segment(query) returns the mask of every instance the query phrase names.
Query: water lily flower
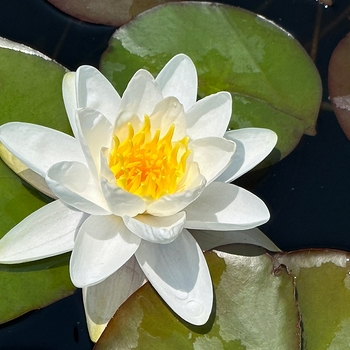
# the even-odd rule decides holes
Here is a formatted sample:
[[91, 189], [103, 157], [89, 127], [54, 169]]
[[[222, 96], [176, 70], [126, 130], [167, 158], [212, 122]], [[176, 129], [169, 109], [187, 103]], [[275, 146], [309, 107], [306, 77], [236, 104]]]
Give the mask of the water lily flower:
[[[45, 181], [56, 200], [39, 209], [17, 225], [0, 240], [0, 263], [8, 264], [32, 261], [71, 251], [70, 274], [75, 286], [83, 288], [84, 304], [93, 340], [97, 338], [115, 310], [131, 293], [142, 285], [147, 278], [167, 304], [181, 317], [192, 324], [199, 325], [206, 323], [212, 310], [213, 293], [210, 275], [202, 250], [189, 230], [203, 230], [203, 235], [212, 230], [233, 234], [245, 230], [259, 236], [254, 228], [269, 219], [269, 213], [264, 203], [253, 194], [229, 182], [248, 171], [268, 155], [275, 145], [277, 138], [275, 133], [269, 130], [256, 128], [226, 131], [231, 114], [232, 102], [229, 92], [219, 92], [197, 101], [197, 74], [193, 61], [183, 53], [171, 59], [155, 79], [148, 71], [141, 69], [134, 74], [121, 98], [105, 77], [96, 69], [90, 66], [82, 66], [75, 72], [66, 73], [63, 82], [63, 98], [74, 137], [46, 127], [27, 123], [13, 122], [0, 126], [0, 141], [11, 154]], [[101, 323], [101, 329], [95, 329]]]

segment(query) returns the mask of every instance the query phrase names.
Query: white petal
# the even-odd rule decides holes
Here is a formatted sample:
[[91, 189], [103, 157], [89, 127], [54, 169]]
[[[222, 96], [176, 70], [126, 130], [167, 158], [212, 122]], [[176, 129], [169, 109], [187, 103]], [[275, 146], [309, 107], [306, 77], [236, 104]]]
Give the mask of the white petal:
[[227, 129], [231, 117], [232, 109], [232, 98], [230, 93], [223, 91], [205, 97], [197, 102], [186, 114], [187, 128], [187, 134], [191, 139], [195, 139], [207, 137], [223, 137]]
[[99, 112], [92, 109], [87, 108], [85, 109], [81, 109], [77, 111], [76, 119], [77, 129], [77, 136], [85, 155], [86, 160], [91, 172], [97, 181], [100, 167], [100, 153], [102, 148], [106, 147], [110, 147], [112, 139], [113, 127], [111, 123], [101, 114]]
[[195, 230], [191, 230], [190, 232], [203, 250], [209, 250], [220, 246], [237, 243], [244, 244], [251, 244], [255, 245], [260, 246], [270, 251], [280, 251], [280, 249], [264, 234], [257, 228], [245, 230], [223, 231]]
[[114, 125], [117, 115], [121, 100], [120, 96], [109, 81], [95, 68], [91, 66], [80, 66], [76, 73], [76, 88], [78, 108], [85, 108], [87, 107], [98, 111], [102, 114]]
[[73, 284], [78, 287], [84, 287], [96, 284], [102, 281], [111, 275], [121, 267], [136, 251], [140, 243], [141, 239], [129, 231], [125, 226], [121, 218], [116, 216], [111, 215], [109, 216], [90, 216], [81, 227], [77, 236], [72, 254], [70, 264], [70, 271]]
[[141, 238], [153, 243], [158, 243], [162, 244], [169, 243], [175, 240], [182, 230], [185, 222], [186, 216], [184, 212], [180, 212], [171, 216], [161, 217], [157, 217], [150, 215], [145, 214], [137, 216], [133, 218], [128, 216], [124, 216], [123, 220], [125, 224], [133, 233], [137, 235]]
[[151, 203], [147, 207], [147, 213], [151, 215], [158, 216], [168, 216], [173, 215], [184, 209], [186, 207], [200, 196], [204, 188], [206, 183], [205, 178], [202, 176], [199, 178], [200, 182], [196, 187], [188, 189], [184, 191], [169, 195], [163, 196]]
[[138, 261], [147, 278], [167, 304], [181, 317], [188, 322], [197, 325], [201, 325], [207, 322], [212, 309], [213, 297], [213, 290], [211, 280], [206, 261], [200, 248], [188, 231], [184, 230], [174, 242], [167, 244], [156, 244], [145, 241], [143, 241], [135, 254]]
[[[153, 76], [149, 72], [145, 70], [141, 69], [134, 74], [127, 87], [123, 95], [120, 107], [120, 111], [129, 111], [130, 115], [137, 115], [142, 121], [145, 114], [150, 115], [152, 112], [155, 106], [162, 98], [161, 92], [157, 88], [155, 84]], [[124, 120], [121, 121], [117, 120], [116, 128], [117, 127], [126, 121]]]
[[74, 135], [76, 136], [77, 135], [76, 131], [75, 114], [78, 107], [77, 106], [77, 98], [75, 84], [76, 73], [74, 72], [68, 72], [70, 73], [66, 73], [63, 79], [62, 84], [62, 90], [63, 98], [68, 118]]
[[195, 229], [224, 230], [241, 230], [253, 228], [268, 221], [270, 216], [267, 208], [263, 201], [248, 191], [244, 189], [234, 185], [216, 182], [212, 182], [209, 186], [205, 188], [199, 199], [188, 206], [185, 210], [187, 215], [185, 227]]
[[134, 256], [132, 256], [123, 266], [105, 280], [93, 286], [83, 288], [83, 299], [89, 334], [92, 341], [96, 342], [119, 307], [138, 289], [146, 282], [146, 278]]
[[0, 141], [14, 156], [31, 169], [43, 177], [51, 165], [64, 160], [71, 161], [78, 161], [85, 162], [84, 156], [79, 145], [78, 141], [74, 138], [64, 133], [45, 127], [38, 125], [26, 123], [13, 122], [5, 124], [0, 127]]
[[197, 88], [198, 82], [196, 69], [194, 64], [190, 58], [183, 54], [178, 54], [171, 59], [164, 67], [158, 75], [156, 79], [156, 82], [164, 97], [173, 96], [177, 98], [184, 107], [185, 111], [189, 110], [195, 103], [197, 98]]
[[25, 181], [35, 188], [49, 197], [57, 199], [56, 197], [49, 188], [44, 178], [30, 169], [20, 161], [0, 143], [0, 157], [8, 167], [12, 170]]
[[229, 131], [225, 134], [225, 138], [234, 141], [236, 144], [236, 150], [233, 161], [227, 169], [215, 180], [221, 182], [229, 182], [233, 181], [253, 168], [263, 160], [272, 150], [275, 146], [277, 141], [277, 134], [271, 130], [260, 128], [243, 128], [245, 129], [240, 129]]
[[236, 146], [233, 142], [217, 137], [208, 137], [201, 139], [197, 139], [189, 143], [189, 148], [193, 150], [193, 161], [197, 163], [199, 167], [201, 174], [205, 177], [207, 181], [207, 185], [219, 176], [229, 165], [234, 155]]
[[107, 179], [101, 177], [101, 188], [106, 201], [111, 211], [114, 215], [121, 216], [127, 215], [132, 217], [142, 213], [146, 210], [146, 206], [143, 200], [138, 196], [128, 192], [121, 188], [116, 185], [109, 183]]
[[0, 263], [7, 264], [19, 263], [37, 260], [64, 253], [72, 250], [74, 243], [74, 238], [76, 232], [87, 217], [87, 215], [81, 212], [71, 210], [58, 200], [44, 206], [27, 217], [7, 233], [0, 241]]
[[186, 119], [183, 107], [181, 103], [177, 99], [173, 97], [168, 97], [159, 102], [156, 106], [152, 114], [150, 115], [151, 129], [153, 135], [156, 129], [160, 129], [160, 138], [162, 138], [168, 131], [171, 125], [175, 125], [174, 133], [172, 139], [173, 142], [180, 140], [186, 136]]
[[84, 164], [76, 162], [62, 162], [54, 165], [49, 169], [45, 178], [48, 185], [54, 194], [61, 200], [68, 205], [90, 214], [99, 215], [106, 215], [110, 214], [107, 204], [100, 190], [92, 178], [88, 168]]

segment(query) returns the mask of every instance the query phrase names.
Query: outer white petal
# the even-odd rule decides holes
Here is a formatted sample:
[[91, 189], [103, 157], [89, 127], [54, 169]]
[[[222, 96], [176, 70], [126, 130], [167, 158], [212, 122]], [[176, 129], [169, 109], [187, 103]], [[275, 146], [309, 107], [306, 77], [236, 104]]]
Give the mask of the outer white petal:
[[67, 114], [73, 133], [76, 137], [77, 134], [76, 131], [75, 114], [78, 107], [77, 106], [77, 101], [75, 81], [76, 73], [74, 72], [68, 72], [70, 73], [66, 73], [63, 79], [62, 84], [62, 90], [63, 98]]
[[85, 155], [86, 160], [91, 172], [97, 181], [99, 176], [100, 164], [100, 153], [102, 148], [106, 147], [110, 147], [112, 139], [113, 127], [111, 123], [101, 114], [99, 112], [92, 109], [87, 108], [85, 109], [81, 109], [77, 111], [76, 119], [77, 131], [77, 137], [79, 140]]
[[147, 278], [167, 304], [181, 317], [188, 322], [197, 325], [201, 325], [207, 322], [212, 309], [213, 297], [213, 290], [211, 280], [206, 261], [200, 248], [188, 231], [184, 230], [174, 242], [167, 244], [156, 244], [145, 241], [143, 241], [135, 254], [138, 261]]
[[83, 299], [89, 334], [92, 341], [96, 342], [119, 307], [139, 288], [146, 282], [146, 278], [134, 256], [132, 256], [124, 265], [113, 274], [103, 281], [93, 286], [83, 288]]
[[194, 230], [190, 231], [193, 236], [197, 242], [203, 250], [209, 250], [220, 246], [237, 243], [246, 244], [251, 244], [255, 245], [260, 246], [270, 251], [280, 251], [280, 249], [264, 234], [257, 228], [245, 230], [225, 231]]
[[234, 141], [236, 144], [236, 150], [234, 158], [229, 167], [215, 180], [221, 182], [229, 182], [233, 181], [253, 168], [263, 160], [272, 150], [275, 146], [277, 141], [277, 135], [272, 130], [260, 128], [245, 128], [229, 131], [225, 134], [225, 138]]
[[20, 161], [0, 143], [0, 157], [8, 167], [24, 180], [32, 186], [46, 195], [52, 198], [56, 198], [52, 192], [49, 188], [44, 178], [30, 169]]
[[111, 215], [109, 216], [91, 216], [84, 222], [79, 231], [75, 243], [70, 262], [70, 271], [73, 284], [78, 287], [84, 287], [96, 284], [102, 281], [111, 275], [121, 267], [135, 252], [139, 246], [141, 239], [129, 231], [125, 226], [121, 218]]
[[99, 215], [109, 215], [110, 213], [106, 202], [99, 188], [92, 177], [86, 165], [76, 162], [62, 162], [54, 165], [47, 172], [45, 179], [52, 192], [61, 200], [68, 205], [90, 214]]
[[54, 164], [64, 160], [86, 162], [79, 144], [75, 138], [59, 131], [38, 125], [26, 123], [13, 122], [5, 124], [0, 127], [0, 142], [17, 158], [23, 163], [35, 172], [44, 177], [48, 169]]
[[137, 216], [133, 218], [128, 216], [124, 216], [123, 220], [125, 224], [133, 233], [137, 235], [141, 238], [153, 243], [158, 243], [162, 244], [169, 243], [175, 240], [181, 232], [183, 228], [185, 222], [186, 216], [184, 212], [180, 212], [171, 216], [161, 217], [157, 217], [150, 215], [145, 214]]
[[234, 185], [216, 182], [213, 182], [204, 190], [199, 199], [189, 205], [185, 210], [187, 215], [185, 227], [193, 229], [225, 230], [241, 230], [253, 228], [268, 221], [270, 216], [267, 208], [263, 201], [248, 191], [240, 187]]
[[186, 114], [187, 126], [187, 133], [191, 139], [195, 139], [207, 137], [223, 137], [227, 129], [231, 117], [232, 109], [232, 98], [230, 93], [223, 91], [205, 97], [197, 102]]
[[84, 65], [86, 66], [80, 66], [76, 72], [76, 84], [77, 104], [78, 108], [86, 108], [86, 107], [97, 110], [102, 114], [114, 125], [117, 115], [121, 100], [120, 96], [109, 81], [94, 67]]
[[151, 126], [151, 132], [154, 133], [156, 129], [160, 129], [160, 139], [168, 132], [170, 126], [173, 125], [175, 126], [174, 133], [171, 141], [177, 141], [181, 139], [186, 136], [186, 117], [184, 111], [183, 106], [176, 98], [172, 97], [167, 97], [158, 103], [150, 116]]
[[166, 195], [151, 203], [147, 207], [147, 213], [151, 215], [160, 216], [168, 216], [173, 215], [181, 211], [198, 198], [201, 194], [205, 186], [206, 182], [204, 177], [200, 175], [199, 179], [200, 183], [196, 186], [187, 190], [170, 195]]
[[72, 250], [74, 243], [74, 238], [76, 232], [87, 217], [87, 215], [81, 212], [71, 210], [58, 200], [44, 206], [27, 217], [7, 233], [0, 241], [0, 263], [8, 264], [25, 262], [37, 260], [64, 253]]
[[197, 88], [198, 84], [197, 73], [195, 66], [191, 59], [187, 56], [183, 54], [178, 54], [171, 59], [164, 67], [158, 75], [156, 79], [156, 82], [164, 97], [173, 96], [177, 98], [184, 107], [185, 111], [189, 110], [195, 103], [197, 98]]
[[107, 179], [101, 177], [101, 188], [104, 196], [109, 208], [114, 215], [121, 216], [127, 215], [132, 217], [142, 213], [146, 210], [146, 206], [143, 200], [138, 196], [128, 192], [121, 188], [116, 185], [109, 183]]
[[189, 143], [189, 148], [193, 150], [193, 161], [197, 163], [199, 167], [201, 174], [205, 177], [207, 181], [207, 185], [219, 176], [229, 165], [234, 155], [236, 146], [233, 142], [217, 137], [209, 137], [201, 139], [197, 139]]
[[[123, 95], [120, 107], [120, 111], [127, 111], [132, 115], [137, 115], [142, 121], [145, 114], [150, 115], [152, 112], [155, 106], [162, 98], [161, 92], [157, 88], [155, 84], [153, 76], [149, 72], [142, 69], [137, 71], [131, 79]], [[116, 126], [117, 127], [126, 121], [124, 119], [120, 121], [118, 119]]]

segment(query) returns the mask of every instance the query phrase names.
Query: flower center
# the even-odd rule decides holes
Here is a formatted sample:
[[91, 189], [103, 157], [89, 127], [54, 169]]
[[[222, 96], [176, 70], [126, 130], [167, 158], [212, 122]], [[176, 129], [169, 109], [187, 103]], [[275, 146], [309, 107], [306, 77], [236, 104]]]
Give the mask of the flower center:
[[129, 192], [144, 198], [151, 199], [157, 199], [165, 195], [175, 193], [178, 185], [185, 173], [186, 169], [187, 158], [191, 152], [188, 148], [189, 137], [187, 136], [176, 142], [172, 142], [175, 126], [172, 124], [165, 135], [160, 139], [160, 129], [155, 130], [153, 137], [151, 134], [151, 125], [149, 117], [145, 114], [144, 123], [140, 131], [136, 133], [131, 123], [128, 123], [128, 135], [122, 143], [115, 134], [113, 138], [114, 143], [110, 152], [109, 165], [111, 170], [115, 176], [118, 186]]

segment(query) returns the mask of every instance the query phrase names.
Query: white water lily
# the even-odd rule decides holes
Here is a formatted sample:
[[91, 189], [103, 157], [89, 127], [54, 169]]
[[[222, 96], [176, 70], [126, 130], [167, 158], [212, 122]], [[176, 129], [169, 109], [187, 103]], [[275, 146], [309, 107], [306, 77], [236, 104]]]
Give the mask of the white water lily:
[[83, 288], [84, 303], [91, 337], [96, 340], [119, 305], [148, 279], [160, 295], [179, 316], [192, 324], [199, 325], [206, 323], [212, 310], [213, 294], [210, 275], [201, 248], [188, 230], [216, 230], [234, 236], [235, 231], [240, 234], [266, 222], [270, 215], [264, 203], [253, 194], [239, 187], [228, 183], [251, 169], [269, 154], [275, 145], [277, 138], [275, 133], [267, 129], [251, 128], [226, 132], [232, 109], [231, 95], [225, 91], [208, 96], [197, 102], [197, 73], [193, 63], [187, 55], [179, 54], [170, 60], [155, 79], [147, 70], [140, 70], [135, 73], [121, 98], [103, 75], [94, 67], [82, 66], [74, 73], [67, 73], [63, 82], [63, 97], [74, 137], [39, 125], [14, 122], [0, 126], [0, 140], [4, 147], [26, 166], [44, 179], [57, 200], [36, 211], [16, 226], [0, 240], [0, 263], [9, 264], [31, 261], [71, 251], [70, 274], [74, 285]]

